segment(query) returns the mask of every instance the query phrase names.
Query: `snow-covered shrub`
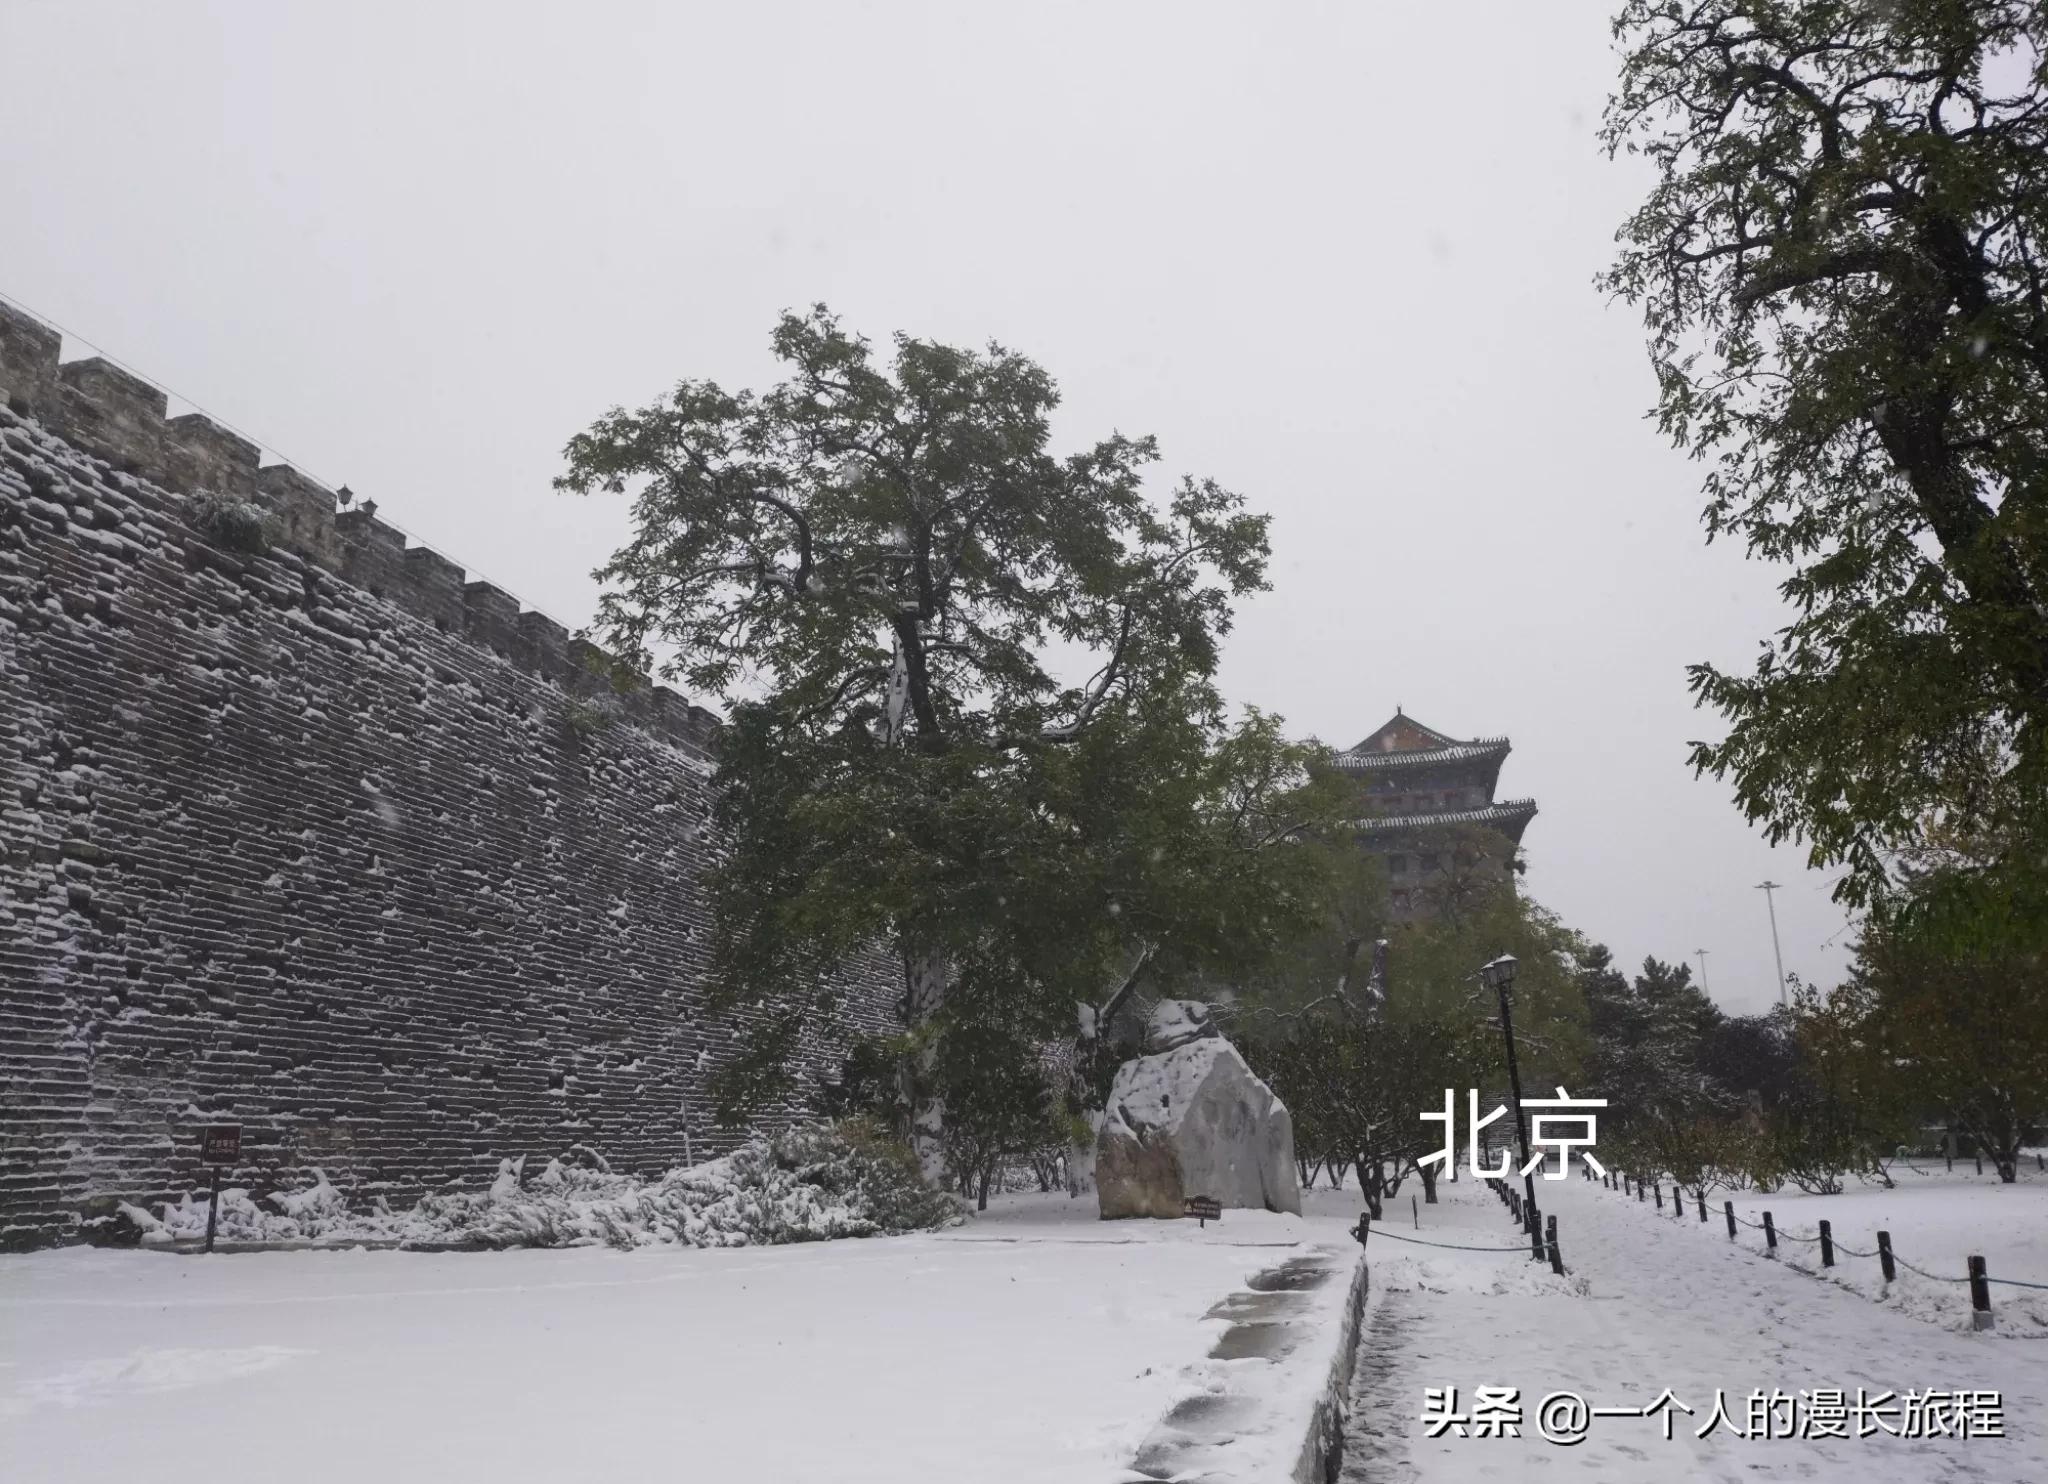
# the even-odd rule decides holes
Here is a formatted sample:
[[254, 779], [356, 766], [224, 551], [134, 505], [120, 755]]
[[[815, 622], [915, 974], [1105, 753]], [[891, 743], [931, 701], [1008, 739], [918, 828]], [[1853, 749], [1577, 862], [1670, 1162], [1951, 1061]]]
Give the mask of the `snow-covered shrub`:
[[259, 555], [273, 544], [277, 534], [273, 518], [264, 507], [254, 502], [203, 490], [190, 498], [189, 522], [219, 548], [248, 555]]
[[[409, 1212], [349, 1212], [341, 1195], [317, 1170], [311, 1188], [270, 1197], [278, 1212], [265, 1211], [242, 1190], [223, 1190], [219, 1236], [225, 1240], [392, 1241], [417, 1244], [463, 1244], [497, 1248], [604, 1244], [622, 1248], [651, 1245], [740, 1246], [867, 1236], [933, 1229], [961, 1219], [953, 1199], [924, 1187], [908, 1152], [855, 1120], [840, 1126], [801, 1126], [752, 1141], [725, 1158], [673, 1171], [653, 1182], [618, 1174], [589, 1150], [576, 1165], [553, 1160], [531, 1181], [523, 1179], [524, 1159], [502, 1161], [497, 1177], [486, 1190], [424, 1196]], [[156, 1218], [132, 1206], [122, 1208], [149, 1243], [204, 1236], [207, 1200], [189, 1195]]]

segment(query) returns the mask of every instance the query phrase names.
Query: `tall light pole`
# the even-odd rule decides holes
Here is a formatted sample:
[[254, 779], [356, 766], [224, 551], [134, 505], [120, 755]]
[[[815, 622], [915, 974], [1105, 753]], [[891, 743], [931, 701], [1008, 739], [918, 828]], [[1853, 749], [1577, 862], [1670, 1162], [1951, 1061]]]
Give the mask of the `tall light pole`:
[[1768, 880], [1755, 888], [1765, 892], [1770, 919], [1780, 995], [1782, 1006], [1788, 1003], [1787, 993], [1774, 906], [1774, 893], [1781, 885]]
[[1706, 970], [1705, 960], [1709, 951], [1703, 948], [1695, 951], [1700, 963], [1700, 988], [1703, 993], [1707, 991]]
[[1482, 966], [1480, 974], [1483, 983], [1494, 989], [1498, 998], [1506, 1046], [1507, 1062], [1515, 1108], [1516, 1126], [1521, 1155], [1528, 1221], [1527, 1227], [1532, 1237], [1532, 1258], [1541, 1259], [1543, 1255], [1542, 1230], [1533, 1188], [1533, 1163], [1530, 1158], [1527, 1129], [1523, 1107], [1511, 1014], [1511, 994], [1518, 966], [1517, 960], [1511, 955], [1504, 954]]

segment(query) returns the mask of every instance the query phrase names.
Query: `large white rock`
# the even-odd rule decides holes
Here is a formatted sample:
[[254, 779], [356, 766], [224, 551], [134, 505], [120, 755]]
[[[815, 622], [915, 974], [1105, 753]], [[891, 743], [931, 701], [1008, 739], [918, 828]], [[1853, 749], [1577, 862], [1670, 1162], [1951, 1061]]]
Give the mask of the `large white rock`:
[[1254, 1075], [1234, 1046], [1213, 1032], [1182, 1040], [1192, 1022], [1207, 1022], [1189, 1013], [1190, 1002], [1165, 1002], [1172, 1025], [1147, 1044], [1170, 1043], [1172, 1048], [1127, 1061], [1119, 1070], [1107, 1103], [1096, 1147], [1096, 1181], [1102, 1218], [1183, 1216], [1186, 1198], [1206, 1195], [1224, 1206], [1301, 1213], [1301, 1199], [1293, 1151], [1291, 1118], [1284, 1104]]

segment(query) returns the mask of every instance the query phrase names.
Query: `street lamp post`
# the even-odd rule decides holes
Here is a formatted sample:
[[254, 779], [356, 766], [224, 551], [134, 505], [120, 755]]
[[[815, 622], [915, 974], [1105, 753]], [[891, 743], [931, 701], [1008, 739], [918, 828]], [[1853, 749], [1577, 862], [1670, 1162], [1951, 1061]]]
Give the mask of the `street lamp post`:
[[1788, 993], [1775, 916], [1774, 896], [1775, 890], [1783, 888], [1779, 884], [1768, 880], [1754, 888], [1765, 891], [1770, 921], [1781, 1002], [1781, 1006], [1788, 1004]]
[[1481, 967], [1480, 974], [1483, 982], [1496, 991], [1500, 1008], [1521, 1158], [1533, 1259], [1543, 1258], [1542, 1231], [1534, 1189], [1526, 1121], [1523, 1107], [1511, 1012], [1511, 995], [1518, 964], [1513, 956], [1504, 954]]

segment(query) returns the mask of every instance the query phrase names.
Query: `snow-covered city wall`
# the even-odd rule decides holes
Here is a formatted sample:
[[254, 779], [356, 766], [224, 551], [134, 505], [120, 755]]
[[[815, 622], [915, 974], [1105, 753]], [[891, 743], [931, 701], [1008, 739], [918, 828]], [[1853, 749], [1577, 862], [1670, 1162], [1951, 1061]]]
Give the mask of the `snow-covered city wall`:
[[[711, 797], [716, 719], [658, 685], [618, 692], [598, 651], [384, 524], [200, 416], [167, 418], [164, 394], [101, 359], [58, 364], [58, 334], [0, 304], [0, 954], [0, 1245], [65, 1241], [122, 1200], [145, 1204], [205, 1185], [197, 1137], [208, 1122], [240, 1122], [244, 1163], [226, 1177], [258, 1191], [298, 1184], [308, 1167], [366, 1199], [489, 1181], [503, 1159], [595, 1149], [620, 1170], [649, 1174], [732, 1148], [741, 1135], [716, 1129], [705, 1089], [741, 1025], [703, 1011], [711, 923], [699, 883]], [[878, 963], [847, 976], [848, 1020], [881, 1027], [898, 987]], [[839, 1047], [814, 1029], [806, 1075], [836, 1067]]]

